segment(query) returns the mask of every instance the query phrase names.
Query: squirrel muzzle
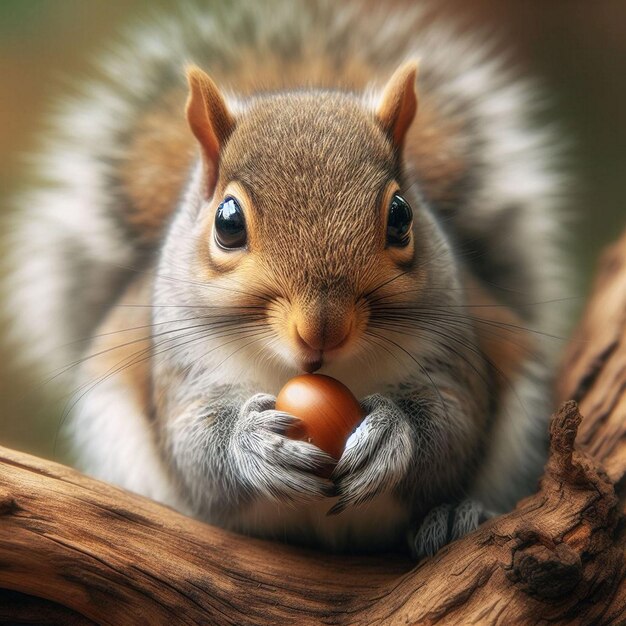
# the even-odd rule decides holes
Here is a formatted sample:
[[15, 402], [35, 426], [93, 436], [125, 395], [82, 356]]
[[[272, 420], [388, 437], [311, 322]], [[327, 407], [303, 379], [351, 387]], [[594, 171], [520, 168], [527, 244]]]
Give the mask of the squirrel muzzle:
[[320, 368], [329, 357], [333, 358], [339, 351], [343, 351], [355, 339], [356, 317], [354, 304], [347, 301], [324, 299], [294, 306], [292, 314], [291, 339], [296, 350], [303, 369], [311, 372]]

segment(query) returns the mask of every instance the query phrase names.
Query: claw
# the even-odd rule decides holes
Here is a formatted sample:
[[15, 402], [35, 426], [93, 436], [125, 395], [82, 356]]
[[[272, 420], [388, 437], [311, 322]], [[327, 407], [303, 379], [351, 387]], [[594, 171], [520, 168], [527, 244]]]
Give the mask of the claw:
[[[328, 487], [324, 489], [324, 492], [327, 497], [336, 497], [339, 493], [337, 486], [331, 483]], [[330, 514], [330, 510], [327, 514], [328, 515]]]
[[345, 502], [339, 501], [329, 509], [329, 510], [326, 514], [327, 517], [334, 516], [339, 514], [344, 511], [347, 505], [347, 503]]

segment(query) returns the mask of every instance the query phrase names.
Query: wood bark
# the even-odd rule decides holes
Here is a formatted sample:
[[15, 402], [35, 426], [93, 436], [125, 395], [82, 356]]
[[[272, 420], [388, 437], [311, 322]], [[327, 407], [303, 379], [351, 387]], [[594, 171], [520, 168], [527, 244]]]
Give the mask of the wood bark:
[[8, 449], [0, 449], [0, 623], [135, 624], [480, 624], [626, 624], [626, 235], [603, 256], [588, 308], [567, 349], [558, 382], [558, 397], [564, 401], [551, 422], [551, 452], [538, 492], [520, 502], [514, 511], [494, 519], [417, 565], [397, 556], [360, 558], [325, 554], [243, 537], [203, 524], [143, 498], [86, 477], [69, 468]]

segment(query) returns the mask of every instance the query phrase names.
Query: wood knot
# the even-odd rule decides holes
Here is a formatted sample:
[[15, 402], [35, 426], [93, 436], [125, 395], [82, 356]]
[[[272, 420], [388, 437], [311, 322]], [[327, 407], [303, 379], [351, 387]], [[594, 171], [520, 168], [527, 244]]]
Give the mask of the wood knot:
[[579, 554], [566, 544], [559, 544], [552, 547], [539, 543], [518, 549], [514, 554], [512, 570], [508, 574], [509, 578], [528, 594], [542, 598], [556, 598], [571, 593], [581, 580], [582, 576], [582, 565]]
[[583, 451], [575, 448], [575, 444], [577, 433], [582, 417], [575, 401], [569, 401], [562, 404], [553, 417], [550, 427], [550, 452], [542, 482], [544, 488], [551, 482], [555, 483], [549, 489], [560, 489], [565, 485], [583, 487], [600, 494], [610, 500], [609, 505], [613, 506], [615, 501], [614, 488], [603, 469], [598, 466], [597, 462]]
[[571, 466], [571, 459], [578, 428], [582, 419], [576, 402], [571, 400], [562, 404], [552, 419], [550, 427], [550, 445], [552, 458], [565, 468]]
[[8, 495], [3, 497], [0, 493], [0, 516], [7, 516], [14, 515], [22, 509], [14, 498]]

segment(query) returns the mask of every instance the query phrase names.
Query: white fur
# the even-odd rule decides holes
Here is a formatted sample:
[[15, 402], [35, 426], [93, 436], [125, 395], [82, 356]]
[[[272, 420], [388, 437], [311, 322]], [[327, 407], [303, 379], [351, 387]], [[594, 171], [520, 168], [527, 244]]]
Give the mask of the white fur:
[[156, 445], [155, 435], [146, 417], [115, 374], [103, 380], [100, 376], [94, 377], [86, 367], [80, 390], [76, 393], [71, 430], [72, 441], [76, 456], [76, 464], [83, 472], [166, 504], [187, 513], [187, 508], [179, 493], [171, 482]]

